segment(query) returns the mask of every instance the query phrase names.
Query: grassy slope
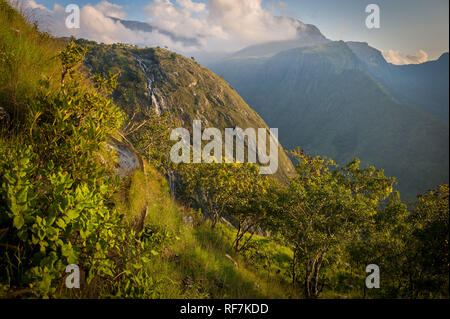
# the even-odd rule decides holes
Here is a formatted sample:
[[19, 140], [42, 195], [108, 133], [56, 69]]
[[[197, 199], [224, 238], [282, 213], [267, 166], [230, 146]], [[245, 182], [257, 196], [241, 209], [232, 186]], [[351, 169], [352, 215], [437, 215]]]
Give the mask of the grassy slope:
[[[29, 101], [43, 77], [55, 78], [61, 74], [61, 69], [59, 61], [56, 57], [56, 52], [64, 47], [63, 41], [55, 39], [45, 34], [40, 33], [24, 19], [3, 0], [0, 3], [0, 106], [4, 108], [14, 117], [22, 116], [26, 113], [27, 109], [26, 105]], [[52, 84], [58, 84], [54, 81], [51, 81]]]
[[[283, 298], [296, 297], [297, 293], [292, 291], [289, 282], [289, 270], [292, 250], [261, 237], [255, 237], [260, 246], [259, 250], [267, 255], [272, 262], [266, 266], [259, 260], [254, 260], [251, 255], [246, 256], [235, 254], [231, 247], [235, 228], [225, 224], [220, 224], [212, 231], [208, 223], [203, 223], [199, 213], [189, 210], [177, 203], [170, 197], [167, 183], [165, 179], [151, 167], [145, 164], [145, 172], [137, 171], [129, 178], [117, 199], [119, 209], [127, 215], [130, 221], [140, 217], [148, 201], [149, 207], [146, 222], [147, 227], [162, 234], [165, 238], [157, 253], [161, 256], [148, 265], [147, 271], [152, 274], [156, 283], [155, 288], [155, 298]], [[192, 217], [193, 224], [183, 222], [187, 216]], [[233, 260], [237, 263], [238, 267], [234, 264]]]

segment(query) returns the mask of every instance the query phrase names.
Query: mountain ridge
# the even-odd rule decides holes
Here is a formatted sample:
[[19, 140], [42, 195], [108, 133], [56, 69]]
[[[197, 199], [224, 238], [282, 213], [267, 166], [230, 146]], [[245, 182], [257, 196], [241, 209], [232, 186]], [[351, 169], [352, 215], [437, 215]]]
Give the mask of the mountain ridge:
[[149, 32], [158, 32], [162, 34], [170, 37], [172, 41], [182, 42], [184, 45], [197, 47], [201, 45], [198, 40], [199, 39], [180, 36], [178, 36], [166, 30], [161, 29], [152, 25], [148, 23], [134, 20], [127, 20], [109, 16], [108, 18], [112, 19], [114, 22], [118, 22], [122, 24], [126, 28], [130, 30], [136, 31]]
[[358, 57], [362, 61], [366, 64], [369, 73], [388, 90], [393, 97], [400, 103], [411, 105], [428, 114], [432, 115], [448, 124], [449, 110], [448, 102], [449, 100], [448, 88], [449, 84], [449, 57], [448, 53], [443, 53], [438, 59], [419, 64], [401, 65], [395, 65], [386, 61], [380, 51], [370, 46], [366, 43], [356, 42], [346, 42], [347, 44]]
[[408, 198], [413, 198], [416, 194], [448, 180], [448, 126], [442, 121], [420, 109], [399, 103], [386, 86], [379, 81], [343, 40], [313, 47], [298, 48], [284, 51], [270, 57], [232, 59], [210, 67], [217, 73], [222, 75], [271, 126], [280, 127], [280, 141], [287, 149], [299, 145], [307, 151], [319, 155], [327, 155], [343, 163], [357, 156], [367, 165], [373, 165], [385, 169], [387, 174], [398, 177], [400, 191]]

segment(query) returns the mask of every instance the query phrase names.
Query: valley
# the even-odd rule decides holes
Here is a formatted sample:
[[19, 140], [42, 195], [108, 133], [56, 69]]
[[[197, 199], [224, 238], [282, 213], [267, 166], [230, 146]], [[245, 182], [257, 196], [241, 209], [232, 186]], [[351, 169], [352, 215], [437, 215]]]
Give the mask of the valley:
[[[330, 156], [342, 164], [356, 157], [361, 159], [364, 164], [384, 168], [387, 174], [398, 178], [398, 188], [407, 199], [414, 199], [417, 194], [427, 190], [438, 184], [448, 182], [449, 153], [447, 148], [449, 127], [445, 117], [448, 112], [448, 93], [443, 84], [435, 87], [443, 96], [433, 95], [440, 101], [425, 108], [423, 93], [411, 86], [408, 90], [403, 81], [377, 73], [385, 67], [398, 70], [387, 64], [379, 53], [376, 61], [381, 61], [379, 66], [368, 65], [369, 58], [361, 60], [362, 53], [353, 48], [357, 45], [340, 41], [308, 47], [282, 51], [270, 57], [233, 58], [211, 65], [211, 69], [224, 77], [271, 126], [280, 128], [280, 142], [288, 150], [300, 146], [313, 154]], [[442, 79], [448, 79], [448, 69], [444, 65], [439, 72], [443, 72]], [[413, 100], [417, 103], [414, 107], [403, 103]], [[410, 66], [413, 70], [421, 66]], [[387, 81], [380, 82], [380, 76]], [[429, 77], [430, 86], [434, 83]], [[412, 82], [414, 77], [407, 76]]]

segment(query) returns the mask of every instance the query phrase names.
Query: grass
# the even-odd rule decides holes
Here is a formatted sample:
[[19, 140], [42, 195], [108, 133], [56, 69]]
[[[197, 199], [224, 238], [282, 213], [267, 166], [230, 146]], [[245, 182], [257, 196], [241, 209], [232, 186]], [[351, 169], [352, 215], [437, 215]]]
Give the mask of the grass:
[[[200, 213], [186, 208], [174, 200], [170, 195], [167, 181], [153, 168], [144, 162], [144, 171], [136, 171], [124, 181], [124, 185], [117, 197], [117, 206], [120, 212], [125, 214], [129, 223], [139, 218], [148, 205], [145, 226], [160, 234], [161, 242], [158, 250], [159, 256], [146, 266], [146, 272], [151, 275], [155, 284], [155, 298], [287, 298], [299, 296], [291, 289], [288, 272], [292, 255], [291, 250], [267, 238], [254, 236], [254, 242], [259, 244], [257, 250], [264, 253], [269, 261], [266, 265], [254, 256], [256, 250], [248, 251], [244, 254], [236, 254], [232, 248], [235, 230], [232, 226], [225, 224], [218, 224], [215, 229], [211, 228], [209, 221], [204, 222]], [[187, 216], [192, 217], [193, 224], [183, 222]]]
[[55, 53], [64, 46], [63, 42], [53, 38], [47, 34], [38, 31], [36, 26], [32, 24], [31, 18], [24, 18], [25, 12], [20, 13], [9, 6], [4, 0], [0, 0], [0, 106], [10, 113], [14, 119], [26, 113], [24, 109], [27, 107], [27, 102], [31, 100], [36, 92], [40, 82], [45, 78], [50, 80], [50, 85], [57, 85], [60, 80], [61, 69], [60, 62]]

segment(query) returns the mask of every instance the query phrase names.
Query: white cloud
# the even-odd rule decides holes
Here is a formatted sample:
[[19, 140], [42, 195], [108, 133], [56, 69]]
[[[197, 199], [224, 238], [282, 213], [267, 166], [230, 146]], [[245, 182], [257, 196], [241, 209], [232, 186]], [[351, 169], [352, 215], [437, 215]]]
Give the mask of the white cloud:
[[220, 28], [209, 25], [206, 17], [208, 12], [205, 4], [199, 3], [195, 3], [190, 0], [177, 0], [177, 3], [173, 3], [169, 0], [155, 0], [147, 5], [145, 10], [149, 16], [148, 22], [152, 25], [156, 26], [163, 30], [169, 31], [178, 36], [194, 38], [202, 38], [210, 36], [224, 37], [225, 35]]
[[247, 45], [269, 41], [291, 39], [296, 36], [299, 23], [291, 19], [276, 17], [262, 7], [262, 0], [208, 0], [208, 6], [202, 3], [194, 3], [190, 0], [155, 0], [146, 7], [146, 11], [149, 15], [149, 22], [161, 28], [182, 36], [190, 37], [194, 36], [200, 38], [206, 47], [210, 49], [222, 49], [235, 50]]
[[418, 64], [426, 62], [429, 60], [428, 55], [428, 53], [423, 50], [420, 50], [413, 54], [405, 54], [398, 51], [392, 50], [385, 50], [387, 51], [382, 51], [382, 53], [387, 62], [397, 65]]
[[110, 3], [106, 1], [103, 1], [94, 6], [96, 9], [101, 12], [106, 16], [122, 19], [126, 19], [126, 14], [122, 7], [122, 6]]
[[206, 6], [204, 3], [199, 3], [193, 2], [190, 0], [178, 0], [178, 2], [181, 6], [182, 7], [192, 12], [201, 12], [205, 10]]

